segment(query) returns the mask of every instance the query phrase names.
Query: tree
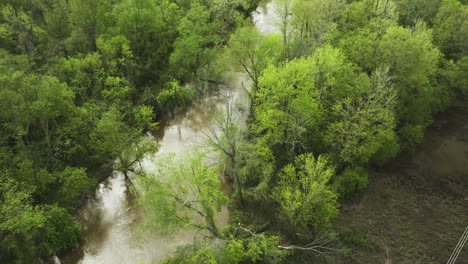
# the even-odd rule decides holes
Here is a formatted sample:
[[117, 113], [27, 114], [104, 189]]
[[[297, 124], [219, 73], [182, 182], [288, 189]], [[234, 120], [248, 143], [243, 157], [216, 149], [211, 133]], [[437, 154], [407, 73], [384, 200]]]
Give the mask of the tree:
[[[78, 51], [84, 52], [91, 51], [96, 51], [97, 49], [96, 41], [99, 35], [103, 33], [108, 25], [109, 16], [111, 9], [111, 0], [70, 0], [69, 4], [70, 8], [70, 18], [71, 22], [76, 28], [73, 32], [72, 37], [69, 41], [70, 44], [75, 44], [73, 48], [78, 48]], [[80, 35], [84, 35], [84, 46], [82, 43], [72, 43], [80, 40]], [[83, 50], [79, 47], [82, 45], [83, 45]]]
[[289, 48], [290, 50], [291, 34], [292, 34], [291, 30], [292, 12], [291, 13], [293, 1], [289, 0], [275, 0], [275, 8], [274, 10], [276, 14], [277, 18], [274, 22], [274, 24], [281, 33], [283, 39], [284, 55], [284, 59], [288, 59], [291, 58]]
[[68, 1], [64, 0], [52, 1], [42, 0], [41, 7], [44, 11], [44, 15], [45, 29], [49, 35], [48, 46], [49, 56], [67, 56], [68, 54], [66, 43], [66, 39], [70, 36], [71, 32], [70, 18], [70, 10], [68, 5]]
[[145, 176], [146, 172], [141, 163], [148, 155], [155, 153], [157, 149], [157, 145], [155, 141], [152, 137], [141, 137], [137, 139], [132, 143], [125, 147], [122, 151], [118, 157], [118, 165], [116, 169], [117, 171], [121, 171], [124, 175], [126, 182], [130, 184], [134, 189], [134, 186], [131, 178], [129, 172], [133, 173], [139, 176]]
[[366, 170], [362, 167], [347, 167], [342, 173], [338, 175], [333, 179], [333, 184], [332, 186], [335, 192], [339, 194], [340, 198], [345, 199], [349, 199], [358, 194], [366, 188], [368, 183], [368, 175]]
[[267, 36], [262, 36], [254, 27], [247, 25], [236, 30], [236, 31], [231, 37], [225, 51], [227, 62], [240, 68], [240, 71], [244, 72], [252, 82], [252, 87], [248, 94], [253, 106], [256, 95], [259, 79], [262, 75], [264, 70], [269, 66], [279, 64], [283, 51], [281, 37], [275, 34]]
[[307, 56], [313, 53], [315, 49], [322, 45], [331, 39], [336, 29], [336, 24], [335, 20], [339, 17], [344, 9], [345, 2], [341, 0], [299, 0], [294, 2], [292, 9], [292, 25], [293, 51], [292, 55], [295, 57]]
[[32, 198], [28, 193], [21, 189], [17, 183], [9, 178], [10, 177], [5, 171], [1, 171], [0, 180], [0, 250], [0, 260], [7, 263], [15, 259], [17, 263], [29, 263], [34, 262], [34, 258], [36, 253], [35, 241], [39, 235], [39, 229], [45, 227], [46, 217], [42, 211], [37, 207], [32, 205]]
[[49, 257], [59, 253], [68, 248], [75, 246], [79, 241], [81, 239], [80, 226], [70, 214], [65, 209], [55, 205], [44, 205], [39, 208], [44, 212], [46, 219], [44, 228], [41, 232], [43, 237], [42, 240], [37, 243], [41, 255]]
[[227, 263], [231, 264], [244, 263], [283, 263], [288, 252], [279, 249], [278, 246], [280, 238], [276, 236], [268, 236], [264, 234], [253, 234], [249, 237], [244, 236], [239, 238], [230, 237], [227, 239], [218, 239], [211, 243], [196, 242], [192, 244], [186, 245], [178, 248], [174, 257], [163, 261], [162, 263], [167, 264], [215, 263]]
[[207, 8], [195, 2], [184, 17], [179, 23], [177, 30], [178, 36], [174, 43], [174, 50], [170, 56], [170, 66], [174, 76], [180, 80], [185, 81], [195, 80], [210, 81], [217, 76], [211, 71], [215, 70], [223, 70], [221, 69], [212, 69], [212, 65], [218, 52], [216, 47], [222, 39], [218, 35], [216, 24], [211, 22], [211, 13]]
[[432, 32], [422, 23], [418, 23], [413, 30], [397, 26], [393, 26], [388, 29], [379, 44], [377, 59], [379, 63], [389, 66], [393, 82], [397, 90], [398, 99], [396, 108], [399, 125], [398, 133], [401, 141], [407, 147], [421, 141], [424, 129], [430, 122], [431, 114], [441, 98], [433, 95], [439, 94], [439, 87], [435, 82], [436, 67], [441, 55], [439, 51], [432, 43]]
[[225, 108], [222, 112], [218, 112], [214, 119], [214, 122], [210, 125], [208, 125], [208, 132], [203, 132], [208, 142], [208, 145], [220, 153], [221, 157], [225, 158], [223, 164], [223, 165], [227, 165], [225, 169], [228, 180], [233, 181], [234, 188], [240, 202], [244, 202], [243, 194], [244, 183], [238, 172], [240, 163], [242, 162], [242, 149], [246, 143], [244, 136], [244, 132], [241, 128], [241, 120], [239, 116], [240, 113], [236, 112], [233, 99], [225, 104]]
[[45, 76], [40, 79], [39, 85], [36, 88], [36, 97], [34, 102], [30, 106], [31, 116], [36, 119], [43, 133], [45, 139], [49, 161], [52, 157], [54, 145], [55, 147], [58, 142], [54, 142], [53, 133], [59, 124], [59, 120], [67, 115], [74, 110], [73, 99], [74, 95], [70, 88], [65, 84], [60, 83], [56, 78]]
[[71, 216], [66, 210], [55, 205], [45, 205], [41, 206], [33, 205], [33, 200], [29, 193], [23, 189], [20, 184], [10, 178], [9, 172], [2, 169], [0, 177], [0, 261], [7, 263], [32, 263], [36, 261], [38, 256], [49, 257], [68, 247], [75, 245], [79, 239], [79, 224], [75, 222]]
[[128, 127], [122, 120], [122, 115], [115, 108], [103, 113], [90, 135], [89, 147], [95, 152], [95, 157], [99, 160], [111, 163], [123, 151], [124, 147], [131, 143], [135, 135], [135, 131], [131, 131]]
[[191, 102], [195, 96], [196, 92], [192, 86], [188, 85], [182, 86], [176, 81], [172, 81], [167, 83], [165, 89], [160, 92], [156, 99], [159, 105], [162, 110], [168, 113], [175, 112], [175, 113], [184, 111], [189, 107]]
[[431, 24], [432, 20], [436, 14], [438, 10], [441, 5], [441, 0], [399, 0], [396, 1], [398, 9], [399, 17], [400, 24], [404, 26], [414, 26], [418, 20], [422, 20], [427, 23]]
[[374, 74], [372, 79], [373, 83], [372, 88], [367, 94], [363, 94], [361, 98], [353, 99], [346, 98], [337, 102], [334, 109], [337, 120], [329, 126], [328, 130], [327, 141], [329, 149], [337, 155], [337, 164], [357, 165], [355, 164], [365, 165], [372, 159], [384, 160], [395, 155], [399, 149], [398, 147], [397, 136], [394, 130], [396, 126], [396, 120], [394, 110], [396, 102], [396, 92], [390, 81], [388, 69], [378, 68]]
[[137, 107], [136, 108], [134, 112], [135, 124], [136, 122], [137, 127], [141, 128], [144, 130], [148, 130], [152, 131], [156, 130], [159, 126], [159, 123], [154, 121], [156, 118], [156, 114], [154, 113], [154, 109], [150, 106], [145, 105], [141, 105]]
[[290, 153], [302, 150], [306, 150], [312, 145], [308, 141], [308, 135], [313, 134], [319, 119], [319, 104], [317, 101], [317, 93], [311, 71], [313, 68], [311, 61], [304, 58], [292, 61], [279, 68], [273, 67], [268, 68], [260, 80], [256, 103], [254, 107], [257, 132], [262, 135], [263, 141], [270, 147], [277, 145], [287, 146]]
[[367, 76], [357, 72], [352, 64], [348, 62], [344, 56], [339, 50], [327, 45], [318, 49], [313, 55], [306, 58], [297, 59], [287, 63], [281, 67], [271, 67], [267, 69], [259, 82], [259, 88], [257, 101], [255, 107], [256, 129], [269, 147], [281, 145], [286, 146], [291, 154], [313, 149], [317, 150], [323, 147], [323, 136], [319, 129], [327, 123], [333, 121], [332, 108], [336, 101], [346, 97], [351, 98], [356, 98], [364, 91], [368, 90], [370, 84]]
[[327, 159], [321, 155], [316, 158], [311, 153], [298, 156], [295, 160], [294, 164], [290, 164], [283, 168], [279, 174], [278, 184], [273, 191], [272, 198], [279, 203], [280, 207], [278, 208], [280, 215], [293, 231], [299, 231], [310, 225], [318, 230], [322, 230], [330, 225], [331, 219], [338, 213], [337, 206], [337, 195], [332, 191], [328, 185], [330, 179], [334, 174], [334, 169], [330, 165]]
[[445, 0], [441, 1], [441, 5], [437, 14], [434, 18], [434, 42], [449, 60], [450, 59], [459, 60], [464, 56], [468, 56], [468, 6], [462, 4], [456, 0]]
[[162, 76], [167, 71], [170, 54], [172, 50], [173, 44], [177, 36], [177, 25], [181, 17], [181, 13], [177, 4], [172, 1], [129, 0], [124, 0], [114, 6], [112, 13], [116, 20], [116, 33], [120, 34], [130, 41], [130, 46], [136, 63], [130, 79], [135, 86], [139, 88], [159, 81]]
[[156, 164], [156, 170], [144, 177], [138, 178], [141, 185], [141, 195], [139, 202], [147, 216], [147, 220], [144, 227], [149, 230], [162, 235], [171, 236], [183, 229], [192, 228], [208, 231], [212, 237], [219, 237], [220, 234], [214, 218], [214, 213], [221, 210], [222, 206], [227, 202], [227, 197], [221, 192], [220, 187], [219, 177], [215, 169], [204, 164], [203, 160], [205, 153], [195, 150], [183, 157], [176, 157], [174, 153], [159, 158]]
[[57, 189], [59, 191], [55, 191], [57, 195], [54, 200], [59, 201], [61, 206], [67, 208], [71, 208], [74, 203], [85, 193], [88, 191], [90, 185], [88, 177], [84, 168], [78, 168], [66, 167], [63, 171], [57, 172], [55, 176], [57, 180], [60, 184]]
[[398, 17], [395, 3], [391, 0], [366, 0], [368, 1], [353, 2], [348, 6], [338, 24], [339, 31], [337, 40], [340, 47], [346, 55], [348, 59], [359, 66], [370, 75], [374, 70], [380, 66], [379, 61], [375, 59], [378, 54], [378, 46], [380, 38], [385, 34], [387, 29], [391, 26], [396, 26]]

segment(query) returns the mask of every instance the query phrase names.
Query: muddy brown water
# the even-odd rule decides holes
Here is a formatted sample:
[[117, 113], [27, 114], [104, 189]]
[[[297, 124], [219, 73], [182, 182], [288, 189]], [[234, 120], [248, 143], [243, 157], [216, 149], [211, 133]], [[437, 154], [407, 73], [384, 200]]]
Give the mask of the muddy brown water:
[[[59, 258], [55, 256], [52, 262], [66, 264], [108, 264], [157, 263], [173, 254], [177, 246], [193, 242], [195, 235], [195, 230], [184, 231], [172, 238], [157, 237], [140, 231], [140, 225], [144, 217], [135, 205], [131, 197], [127, 195], [124, 176], [118, 172], [115, 172], [99, 185], [94, 198], [88, 201], [78, 212], [76, 216], [82, 227], [83, 241], [80, 246], [67, 252]], [[151, 136], [158, 141], [159, 150], [156, 154], [149, 157], [142, 163], [145, 169], [151, 170], [154, 166], [154, 159], [157, 158], [157, 153], [169, 152], [182, 153], [192, 146], [201, 144], [203, 137], [203, 131], [213, 118], [213, 114], [229, 100], [240, 102], [244, 101], [242, 86], [249, 84], [244, 75], [229, 73], [231, 75], [229, 91], [224, 90], [223, 94], [210, 95], [198, 102], [184, 115], [162, 122], [160, 131]], [[263, 3], [253, 12], [252, 17], [257, 29], [264, 34], [276, 31], [271, 22], [274, 15], [272, 3]], [[216, 215], [216, 220], [220, 226], [227, 224], [229, 216], [229, 211], [225, 208]]]
[[401, 154], [377, 170], [379, 173], [384, 172], [397, 173], [401, 175], [402, 182], [411, 185], [412, 188], [430, 190], [448, 196], [452, 196], [458, 198], [463, 198], [468, 202], [468, 101], [459, 100], [451, 107], [442, 113], [436, 115], [432, 124], [426, 131], [423, 141], [411, 151]]

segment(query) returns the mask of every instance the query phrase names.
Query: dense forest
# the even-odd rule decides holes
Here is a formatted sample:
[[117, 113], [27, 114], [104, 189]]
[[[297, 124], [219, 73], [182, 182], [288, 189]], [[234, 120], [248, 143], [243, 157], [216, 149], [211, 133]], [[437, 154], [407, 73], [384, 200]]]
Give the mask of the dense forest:
[[[254, 27], [251, 14], [259, 4], [259, 0], [0, 0], [0, 263], [38, 263], [77, 245], [81, 239], [80, 226], [73, 216], [74, 212], [112, 170], [122, 171], [128, 181], [129, 195], [134, 195], [147, 217], [143, 229], [156, 235], [170, 237], [184, 229], [199, 230], [200, 235], [194, 243], [180, 247], [165, 263], [338, 263], [337, 255], [346, 257], [346, 248], [333, 230], [332, 221], [339, 213], [340, 204], [358, 196], [368, 185], [368, 169], [415, 147], [420, 143], [435, 114], [442, 112], [458, 100], [465, 102], [468, 95], [468, 4], [465, 0], [276, 0], [276, 20], [272, 21], [278, 33], [262, 34]], [[135, 164], [157, 149], [156, 142], [145, 136], [145, 132], [157, 130], [162, 117], [182, 114], [202, 97], [222, 89], [227, 81], [224, 73], [234, 71], [244, 74], [249, 81], [245, 91], [249, 106], [244, 121], [235, 105], [229, 104], [217, 114], [204, 148], [195, 148], [181, 156], [160, 154], [153, 172], [145, 172]], [[230, 208], [230, 224], [222, 228], [215, 221], [214, 214], [226, 205]], [[217, 152], [215, 165], [205, 162], [212, 151]], [[222, 191], [221, 182], [227, 182], [229, 191]]]

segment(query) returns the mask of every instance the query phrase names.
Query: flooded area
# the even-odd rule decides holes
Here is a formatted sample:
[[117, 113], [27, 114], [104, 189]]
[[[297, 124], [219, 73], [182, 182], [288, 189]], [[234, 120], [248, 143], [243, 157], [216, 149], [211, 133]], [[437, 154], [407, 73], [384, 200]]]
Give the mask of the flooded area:
[[[446, 111], [435, 116], [433, 124], [427, 128], [423, 141], [411, 151], [404, 153], [380, 166], [369, 169], [369, 182], [365, 191], [354, 200], [344, 203], [339, 214], [334, 221], [334, 229], [339, 230], [351, 230], [359, 234], [376, 247], [371, 250], [354, 245], [348, 245], [354, 250], [350, 257], [356, 263], [425, 263], [429, 264], [446, 263], [457, 244], [467, 225], [468, 211], [468, 101], [460, 101]], [[468, 263], [468, 252], [465, 245], [456, 263]]]
[[465, 199], [468, 205], [468, 105], [466, 101], [459, 101], [446, 111], [435, 116], [433, 124], [427, 129], [422, 143], [409, 153], [405, 153], [393, 160], [389, 162], [388, 166], [383, 166], [387, 170], [394, 171], [405, 176], [410, 182], [418, 182], [417, 186], [421, 189], [426, 189]]
[[[59, 259], [55, 258], [54, 263], [71, 264], [99, 264], [110, 263], [115, 264], [124, 263], [128, 264], [135, 263], [158, 263], [172, 254], [179, 245], [193, 242], [195, 231], [185, 231], [172, 238], [166, 238], [156, 237], [142, 232], [139, 228], [144, 216], [135, 205], [135, 201], [128, 195], [124, 177], [122, 173], [114, 172], [108, 179], [99, 185], [94, 198], [89, 200], [78, 212], [76, 216], [82, 227], [83, 243], [77, 248], [67, 253]], [[158, 142], [158, 152], [141, 163], [146, 170], [151, 170], [154, 166], [154, 160], [159, 153], [165, 153], [169, 152], [182, 153], [191, 147], [203, 143], [204, 135], [215, 113], [229, 101], [238, 103], [242, 101], [244, 96], [243, 88], [248, 82], [242, 74], [228, 73], [231, 77], [228, 85], [217, 94], [208, 96], [195, 103], [185, 115], [162, 121], [160, 130], [153, 135], [148, 135]], [[265, 33], [271, 32], [275, 29], [269, 24], [272, 20], [271, 3], [262, 4], [252, 15], [254, 23], [260, 32]], [[229, 214], [226, 207], [214, 217], [220, 226], [227, 225]], [[248, 106], [237, 106], [242, 109]]]

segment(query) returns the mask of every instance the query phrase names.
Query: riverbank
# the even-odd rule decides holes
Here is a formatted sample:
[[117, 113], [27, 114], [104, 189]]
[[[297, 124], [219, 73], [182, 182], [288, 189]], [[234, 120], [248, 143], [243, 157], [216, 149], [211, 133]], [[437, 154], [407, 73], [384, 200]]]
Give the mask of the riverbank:
[[[467, 224], [468, 214], [468, 105], [462, 100], [444, 112], [436, 116], [431, 127], [427, 129], [424, 141], [410, 153], [403, 153], [380, 167], [369, 170], [369, 186], [356, 202], [344, 204], [334, 224], [336, 230], [340, 233], [347, 247], [353, 249], [345, 263], [446, 263]], [[464, 248], [458, 258], [457, 263], [468, 263], [468, 250]]]

